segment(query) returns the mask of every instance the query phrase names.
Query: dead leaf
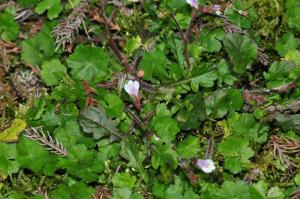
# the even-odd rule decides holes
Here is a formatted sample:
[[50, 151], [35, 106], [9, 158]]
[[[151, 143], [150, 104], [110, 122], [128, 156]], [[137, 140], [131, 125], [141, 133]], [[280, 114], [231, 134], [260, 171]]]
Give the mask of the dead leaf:
[[6, 129], [2, 132], [0, 132], [0, 141], [7, 142], [14, 142], [18, 140], [19, 138], [20, 133], [25, 129], [27, 124], [26, 123], [24, 120], [16, 118], [12, 123], [12, 125], [8, 128]]

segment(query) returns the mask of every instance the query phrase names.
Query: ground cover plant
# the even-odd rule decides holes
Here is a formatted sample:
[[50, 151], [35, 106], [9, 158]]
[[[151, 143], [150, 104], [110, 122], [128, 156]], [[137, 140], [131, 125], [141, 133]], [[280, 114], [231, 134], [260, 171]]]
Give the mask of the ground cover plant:
[[257, 199], [270, 198], [300, 198], [300, 178], [299, 165], [300, 143], [300, 91], [299, 87], [300, 63], [299, 39], [300, 31], [300, 2], [296, 0], [145, 0], [18, 0], [14, 1], [0, 0], [0, 198], [19, 199], [27, 198], [36, 199], [101, 199], [105, 198], [124, 199], [160, 198], [164, 199], [233, 198]]

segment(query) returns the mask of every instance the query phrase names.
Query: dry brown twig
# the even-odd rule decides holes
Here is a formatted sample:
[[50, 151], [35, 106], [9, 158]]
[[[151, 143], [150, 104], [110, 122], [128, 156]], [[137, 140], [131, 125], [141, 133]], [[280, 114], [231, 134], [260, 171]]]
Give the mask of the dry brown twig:
[[111, 197], [112, 196], [108, 188], [102, 187], [97, 186], [96, 188], [96, 192], [93, 194], [93, 198], [91, 199], [107, 199]]
[[25, 129], [24, 132], [25, 130], [24, 136], [25, 136], [30, 139], [34, 140], [39, 141], [42, 146], [46, 147], [47, 150], [55, 154], [66, 157], [68, 155], [67, 151], [64, 147], [57, 139], [58, 138], [52, 138], [48, 131], [47, 132], [45, 136], [45, 134], [42, 127], [32, 127], [29, 129]]
[[299, 199], [300, 197], [300, 187], [298, 187], [295, 191], [291, 193], [290, 198], [291, 199]]

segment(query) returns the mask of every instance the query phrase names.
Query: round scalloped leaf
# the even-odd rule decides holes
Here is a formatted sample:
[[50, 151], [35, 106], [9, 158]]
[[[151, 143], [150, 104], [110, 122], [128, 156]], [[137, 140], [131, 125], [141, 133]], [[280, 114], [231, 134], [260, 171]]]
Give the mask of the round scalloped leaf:
[[74, 78], [80, 80], [85, 80], [89, 82], [90, 83], [95, 83], [101, 81], [103, 81], [106, 77], [108, 73], [108, 69], [107, 67], [109, 62], [109, 58], [106, 52], [101, 48], [96, 47], [92, 47], [85, 45], [80, 45], [78, 46], [77, 46], [73, 54], [71, 54], [67, 60], [68, 66], [72, 69], [71, 73]]

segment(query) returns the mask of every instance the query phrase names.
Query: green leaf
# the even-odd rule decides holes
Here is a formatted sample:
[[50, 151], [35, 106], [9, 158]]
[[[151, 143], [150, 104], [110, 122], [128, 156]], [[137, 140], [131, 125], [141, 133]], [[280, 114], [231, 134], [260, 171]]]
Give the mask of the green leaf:
[[142, 164], [144, 159], [140, 153], [139, 152], [138, 146], [136, 142], [133, 138], [129, 138], [122, 141], [121, 146], [122, 150], [121, 154], [125, 159], [129, 161], [128, 166], [132, 167], [138, 170], [138, 171], [145, 182], [149, 181], [148, 180], [148, 176]]
[[120, 118], [122, 116], [124, 109], [124, 103], [120, 98], [120, 97], [114, 94], [107, 94], [104, 96], [104, 100], [107, 105], [106, 110], [107, 113], [109, 117], [116, 117]]
[[57, 101], [64, 101], [69, 102], [80, 101], [80, 100], [85, 102], [86, 98], [85, 99], [84, 92], [82, 87], [82, 83], [80, 81], [80, 86], [78, 81], [77, 85], [73, 82], [62, 82], [52, 90], [51, 97], [48, 97]]
[[155, 147], [154, 152], [151, 159], [152, 166], [155, 170], [156, 169], [160, 166], [166, 167], [170, 166], [174, 169], [176, 169], [178, 165], [178, 160], [176, 151], [174, 151], [172, 147], [174, 145], [170, 144], [160, 144]]
[[95, 107], [89, 106], [81, 111], [79, 118], [79, 123], [83, 129], [85, 133], [93, 134], [93, 138], [95, 139], [99, 139], [105, 136], [112, 135], [116, 136], [120, 138], [123, 135], [120, 135], [116, 126], [117, 126], [117, 121], [112, 120], [107, 117], [106, 113], [104, 108], [100, 107]]
[[67, 170], [68, 173], [77, 177], [79, 177], [88, 183], [97, 180], [99, 173], [103, 172], [104, 168], [104, 163], [97, 158], [94, 151], [92, 150], [88, 150], [85, 145], [79, 144], [75, 144], [77, 145], [72, 145], [67, 148], [68, 152], [68, 154], [67, 158], [63, 158], [59, 160], [58, 166]]
[[212, 70], [208, 72], [192, 78], [192, 79], [191, 83], [197, 85], [199, 85], [206, 88], [212, 87], [214, 85], [214, 81], [218, 78], [217, 73], [215, 70]]
[[50, 197], [52, 198], [59, 199], [65, 199], [69, 198], [76, 199], [88, 199], [92, 198], [92, 197], [94, 190], [93, 188], [89, 187], [85, 184], [81, 182], [75, 182], [74, 184], [70, 185], [61, 185], [55, 190], [50, 193]]
[[228, 119], [228, 123], [229, 127], [234, 133], [234, 135], [240, 136], [250, 140], [254, 142], [261, 143], [266, 141], [267, 140], [268, 132], [268, 127], [263, 127], [260, 123], [255, 120], [254, 115], [249, 113], [245, 113], [241, 114], [236, 113]]
[[267, 194], [267, 198], [270, 199], [284, 199], [285, 197], [284, 190], [281, 189], [277, 186], [273, 186], [275, 187], [271, 187], [269, 190]]
[[69, 147], [75, 144], [80, 140], [82, 139], [84, 135], [81, 133], [79, 124], [78, 123], [76, 119], [74, 120], [70, 120], [56, 128], [55, 131], [55, 136], [65, 147]]
[[17, 0], [17, 1], [20, 5], [25, 7], [29, 6], [33, 6], [37, 4], [40, 0]]
[[10, 127], [6, 129], [2, 132], [0, 132], [0, 141], [9, 142], [13, 142], [17, 141], [21, 132], [25, 129], [27, 124], [26, 123], [24, 120], [16, 118], [17, 119], [14, 119]]
[[291, 50], [287, 52], [284, 57], [284, 60], [289, 61], [291, 61], [295, 63], [296, 67], [296, 69], [300, 67], [300, 51], [296, 50]]
[[223, 117], [229, 112], [240, 110], [244, 104], [241, 90], [235, 89], [224, 89], [220, 90], [217, 90], [210, 95], [205, 99], [206, 112], [208, 116], [214, 119], [221, 118]]
[[249, 67], [250, 67], [253, 60], [256, 59], [257, 53], [257, 45], [252, 42], [247, 36], [236, 33], [230, 33], [225, 36], [223, 42], [226, 50], [233, 64], [234, 65], [233, 70], [238, 73], [244, 73], [248, 66]]
[[180, 142], [179, 143], [176, 150], [178, 154], [181, 158], [190, 158], [196, 155], [200, 150], [200, 145], [199, 138], [189, 135], [189, 136]]
[[107, 139], [103, 139], [97, 143], [98, 149], [99, 151], [100, 149], [100, 153], [97, 154], [100, 155], [102, 159], [106, 160], [106, 159], [118, 157], [120, 153], [121, 147], [122, 146], [118, 143], [109, 143], [111, 142]]
[[94, 83], [105, 80], [106, 77], [108, 73], [108, 69], [107, 67], [109, 62], [109, 58], [106, 52], [101, 48], [96, 47], [92, 47], [85, 45], [80, 44], [76, 47], [73, 53], [74, 54], [71, 54], [67, 60], [68, 66], [73, 69], [72, 70], [71, 74], [75, 79], [88, 81], [90, 83]]
[[131, 38], [130, 37], [126, 43], [124, 50], [129, 54], [133, 53], [132, 52], [140, 47], [142, 43], [141, 44], [141, 39], [138, 35], [136, 36]]
[[285, 3], [285, 10], [287, 17], [287, 22], [289, 27], [296, 30], [296, 31], [300, 32], [300, 23], [299, 25], [300, 15], [299, 17], [300, 8], [299, 1], [297, 0], [286, 0]]
[[51, 20], [57, 18], [59, 14], [63, 9], [60, 0], [41, 0], [43, 1], [39, 2], [35, 8], [35, 12], [39, 13], [37, 14], [41, 14], [44, 13], [47, 9], [47, 17]]
[[[43, 115], [42, 116], [41, 122], [42, 122], [44, 126], [51, 128], [55, 127], [58, 125], [62, 125], [68, 121], [71, 120], [77, 119], [77, 117], [79, 113], [79, 111], [76, 105], [73, 103], [60, 104], [59, 107], [57, 107], [58, 106], [48, 101], [48, 103], [45, 109], [45, 111]], [[57, 108], [58, 108], [59, 108], [59, 112], [57, 112]]]
[[167, 7], [167, 8], [171, 10], [176, 9], [174, 10], [178, 9], [181, 9], [186, 6], [186, 1], [182, 0], [164, 0], [162, 4]]
[[179, 26], [183, 29], [187, 29], [189, 26], [191, 20], [191, 16], [190, 14], [176, 13], [175, 17], [177, 22], [178, 22]]
[[131, 199], [132, 193], [130, 189], [126, 188], [116, 188], [118, 189], [114, 189], [113, 194], [113, 195], [112, 199]]
[[112, 195], [111, 199], [143, 199], [144, 197], [138, 193], [132, 193], [132, 191], [130, 189], [126, 188], [117, 188], [113, 190], [113, 197]]
[[170, 111], [167, 108], [166, 104], [158, 104], [156, 108], [156, 113], [155, 117], [151, 120], [151, 129], [153, 129], [153, 131], [157, 133], [157, 135], [161, 138], [163, 142], [169, 143], [173, 141], [174, 140], [176, 135], [180, 130], [178, 124], [176, 120], [172, 118]]
[[184, 103], [181, 104], [181, 107], [176, 116], [177, 121], [179, 122], [180, 128], [180, 129], [185, 130], [195, 129], [198, 128], [202, 121], [206, 120], [206, 111], [203, 96], [199, 91], [198, 93], [189, 95], [185, 98], [183, 100]]
[[185, 192], [183, 198], [186, 199], [200, 199], [200, 196], [193, 191], [191, 190], [189, 190]]
[[112, 180], [112, 184], [113, 182], [114, 187], [126, 187], [130, 189], [135, 185], [136, 180], [137, 180], [135, 176], [131, 176], [130, 174], [126, 173], [117, 173], [113, 176]]
[[288, 131], [286, 130], [291, 130], [295, 132], [296, 133], [300, 134], [300, 114], [287, 115], [281, 114], [277, 114], [275, 118], [277, 125], [279, 125], [282, 129]]
[[[232, 5], [226, 9], [225, 15], [229, 18], [229, 20], [239, 27], [244, 28], [250, 28], [252, 24], [257, 18], [256, 10], [255, 10], [253, 5], [248, 1], [243, 0], [239, 1], [234, 1]], [[240, 11], [244, 12], [243, 11], [247, 12], [247, 16], [244, 16], [238, 12]]]
[[250, 193], [252, 198], [262, 199], [266, 199], [268, 197], [266, 197], [268, 189], [268, 185], [267, 182], [261, 180], [261, 181], [258, 182], [254, 184], [250, 187]]
[[236, 198], [240, 198], [242, 195], [242, 198], [250, 198], [248, 199], [252, 198], [250, 197], [249, 188], [246, 183], [240, 181], [234, 182], [230, 181], [226, 181], [222, 184], [221, 188], [214, 193], [215, 197], [219, 199]]
[[4, 13], [0, 12], [0, 35], [1, 39], [8, 41], [12, 41], [16, 39], [17, 39], [19, 32], [19, 26], [17, 22], [15, 21], [14, 17], [10, 12], [6, 11], [2, 12]]
[[277, 43], [276, 42], [275, 48], [280, 55], [281, 56], [283, 57], [289, 50], [292, 50], [297, 49], [300, 43], [299, 39], [294, 37], [293, 33], [289, 32], [289, 33], [284, 34]]
[[223, 87], [223, 83], [227, 84], [228, 85], [232, 85], [237, 79], [236, 77], [231, 74], [231, 71], [225, 59], [221, 59], [219, 63], [217, 64], [218, 72], [218, 76], [217, 74], [218, 80], [218, 85], [219, 87]]
[[[169, 47], [170, 45], [170, 49], [174, 55], [176, 59], [179, 64], [180, 68], [184, 68], [185, 66], [184, 52], [183, 47], [184, 49], [182, 40], [176, 39], [169, 39], [168, 42]], [[174, 67], [174, 66], [175, 65], [171, 66]]]
[[39, 142], [31, 140], [27, 138], [23, 137], [21, 137], [20, 141], [17, 146], [18, 156], [17, 155], [17, 160], [21, 167], [30, 169], [34, 172], [39, 172], [45, 164], [46, 160], [51, 157], [49, 153], [39, 144]]
[[218, 52], [220, 51], [222, 47], [222, 43], [221, 42], [223, 39], [225, 35], [224, 30], [220, 28], [214, 30], [204, 29], [202, 30], [200, 35], [199, 42], [200, 45], [202, 50], [209, 53]]
[[58, 59], [54, 59], [50, 61], [46, 61], [42, 64], [42, 68], [40, 74], [42, 79], [45, 83], [48, 86], [58, 85], [59, 81], [63, 79], [66, 74], [66, 68]]
[[228, 110], [228, 107], [226, 106], [227, 96], [227, 92], [224, 90], [217, 90], [207, 97], [205, 100], [206, 111], [207, 115], [214, 119], [223, 117], [227, 114]]
[[296, 176], [295, 175], [294, 180], [297, 186], [299, 186], [300, 184], [300, 172], [298, 172]]
[[168, 67], [168, 60], [163, 52], [159, 51], [153, 51], [155, 52], [151, 52], [145, 53], [143, 58], [140, 64], [140, 68], [145, 71], [144, 78], [146, 80], [148, 80], [154, 82], [157, 80], [164, 80], [168, 79], [167, 69]]
[[23, 60], [27, 65], [36, 66], [40, 66], [44, 60], [45, 61], [50, 60], [50, 58], [54, 56], [55, 52], [55, 46], [54, 41], [51, 35], [52, 28], [54, 24], [46, 23], [43, 27], [41, 31], [35, 37], [27, 39], [22, 42], [22, 52], [21, 56]]
[[164, 195], [164, 199], [184, 199], [183, 196], [183, 190], [182, 186], [176, 185], [170, 185], [166, 190]]
[[253, 150], [247, 145], [249, 145], [249, 141], [245, 139], [238, 137], [232, 136], [228, 138], [224, 140], [223, 140], [219, 146], [219, 151], [225, 158], [225, 168], [229, 170], [233, 173], [235, 174], [240, 172], [245, 167], [250, 163], [249, 158], [251, 158], [254, 154]]
[[288, 61], [279, 61], [281, 62], [274, 61], [268, 71], [263, 73], [264, 78], [267, 80], [267, 84], [266, 82], [268, 88], [273, 88], [278, 87], [290, 81], [290, 79], [286, 77], [292, 72], [295, 67], [293, 63]]
[[16, 160], [15, 162], [17, 155], [16, 144], [8, 144], [1, 142], [0, 143], [0, 177], [3, 173], [5, 175], [9, 175], [15, 173], [19, 170], [19, 164]]

